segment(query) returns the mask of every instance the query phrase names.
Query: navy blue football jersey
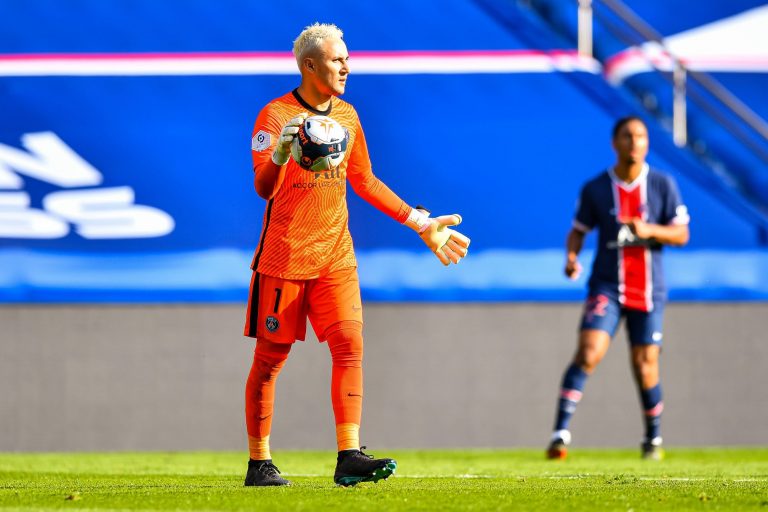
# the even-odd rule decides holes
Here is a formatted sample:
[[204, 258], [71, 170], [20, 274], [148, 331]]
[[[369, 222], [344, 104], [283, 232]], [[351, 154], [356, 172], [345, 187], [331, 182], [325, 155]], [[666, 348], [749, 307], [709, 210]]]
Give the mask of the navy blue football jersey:
[[585, 184], [581, 191], [579, 202], [573, 224], [574, 228], [585, 233], [597, 228], [599, 232], [597, 248], [589, 281], [590, 293], [608, 293], [617, 297], [624, 307], [642, 311], [652, 311], [655, 302], [666, 300], [666, 288], [664, 280], [661, 254], [662, 246], [652, 240], [638, 239], [626, 224], [631, 219], [637, 217], [648, 223], [664, 225], [689, 223], [689, 216], [673, 177], [649, 168], [647, 163], [639, 177], [631, 183], [626, 183], [617, 178], [612, 169], [607, 170]]

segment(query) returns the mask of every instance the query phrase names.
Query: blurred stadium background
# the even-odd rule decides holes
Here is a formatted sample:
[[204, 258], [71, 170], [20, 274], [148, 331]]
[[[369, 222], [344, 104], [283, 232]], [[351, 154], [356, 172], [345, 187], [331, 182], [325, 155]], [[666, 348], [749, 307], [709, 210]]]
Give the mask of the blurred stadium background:
[[[350, 224], [358, 253], [366, 311], [366, 398], [362, 440], [371, 447], [544, 446], [548, 439], [560, 376], [573, 349], [585, 282], [562, 278], [562, 248], [580, 185], [614, 161], [608, 134], [616, 117], [641, 114], [651, 131], [650, 163], [675, 175], [692, 215], [690, 245], [665, 252], [670, 291], [662, 369], [666, 396], [664, 438], [668, 445], [764, 444], [768, 417], [765, 332], [768, 325], [768, 57], [768, 4], [753, 0], [714, 1], [662, 0], [593, 2], [591, 50], [579, 41], [577, 2], [570, 0], [477, 0], [299, 3], [246, 0], [0, 0], [0, 451], [161, 450], [246, 450], [242, 393], [253, 344], [241, 335], [251, 255], [258, 239], [264, 204], [254, 193], [248, 144], [257, 111], [269, 100], [299, 84], [290, 44], [303, 27], [316, 21], [337, 23], [343, 30], [351, 55], [352, 78], [345, 97], [360, 113], [377, 175], [411, 204], [422, 203], [436, 212], [460, 212], [473, 243], [470, 257], [455, 268], [443, 269], [412, 235], [349, 192]], [[279, 381], [273, 447], [333, 449], [334, 441], [328, 385], [331, 365], [326, 347], [311, 340], [296, 349]], [[572, 429], [580, 446], [632, 446], [641, 440], [641, 421], [622, 333], [589, 385]]]

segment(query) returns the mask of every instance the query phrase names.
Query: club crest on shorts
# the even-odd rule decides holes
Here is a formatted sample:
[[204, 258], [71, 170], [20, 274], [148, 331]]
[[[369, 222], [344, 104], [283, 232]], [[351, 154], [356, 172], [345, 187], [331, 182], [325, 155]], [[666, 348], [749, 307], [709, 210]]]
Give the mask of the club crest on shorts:
[[262, 151], [270, 146], [271, 138], [270, 133], [260, 130], [252, 137], [252, 150], [257, 151]]
[[279, 327], [279, 322], [277, 318], [273, 316], [268, 316], [266, 319], [265, 323], [266, 327], [269, 332], [275, 332]]

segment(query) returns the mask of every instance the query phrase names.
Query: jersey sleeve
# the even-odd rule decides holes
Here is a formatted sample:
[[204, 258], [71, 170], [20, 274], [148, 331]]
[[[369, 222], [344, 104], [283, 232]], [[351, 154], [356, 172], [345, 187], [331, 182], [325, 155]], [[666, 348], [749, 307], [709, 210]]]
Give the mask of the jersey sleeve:
[[675, 180], [671, 176], [666, 176], [666, 192], [664, 196], [664, 203], [661, 224], [672, 225], [685, 225], [689, 224], [690, 219], [686, 205], [683, 203], [682, 198]]
[[347, 170], [348, 179], [354, 191], [370, 204], [400, 223], [406, 222], [412, 208], [407, 204], [381, 181], [373, 173], [364, 133], [358, 119], [356, 129], [356, 134], [349, 158]]
[[258, 115], [252, 134], [252, 154], [255, 188], [260, 195], [273, 196], [279, 188], [284, 175], [280, 166], [273, 163], [271, 157], [285, 122], [285, 116], [280, 114], [278, 110], [274, 107], [274, 103], [269, 103]]
[[271, 106], [267, 105], [258, 115], [252, 134], [252, 156], [254, 168], [270, 160], [283, 126], [283, 122]]
[[576, 210], [573, 222], [573, 228], [584, 233], [590, 232], [595, 226], [597, 222], [597, 219], [594, 202], [590, 193], [589, 186], [585, 185], [582, 189], [576, 206]]

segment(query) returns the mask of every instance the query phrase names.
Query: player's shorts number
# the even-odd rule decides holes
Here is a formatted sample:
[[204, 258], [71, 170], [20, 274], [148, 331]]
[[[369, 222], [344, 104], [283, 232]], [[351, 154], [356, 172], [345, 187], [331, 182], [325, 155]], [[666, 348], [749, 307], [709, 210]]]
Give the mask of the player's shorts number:
[[279, 305], [281, 299], [282, 289], [280, 288], [275, 288], [275, 294], [276, 296], [275, 301], [274, 308], [273, 312], [276, 314], [278, 313]]

